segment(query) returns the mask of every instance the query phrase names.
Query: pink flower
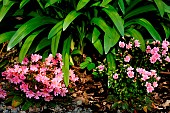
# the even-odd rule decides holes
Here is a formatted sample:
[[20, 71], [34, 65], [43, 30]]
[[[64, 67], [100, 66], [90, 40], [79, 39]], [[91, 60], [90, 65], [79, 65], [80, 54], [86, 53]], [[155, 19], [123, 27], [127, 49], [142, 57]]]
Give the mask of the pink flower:
[[148, 45], [146, 49], [146, 53], [150, 53], [151, 51], [151, 47]]
[[131, 49], [132, 48], [132, 44], [130, 43], [128, 44], [126, 44], [126, 49]]
[[31, 91], [26, 91], [26, 97], [30, 98], [34, 97], [35, 93], [34, 92], [30, 90]]
[[27, 65], [29, 61], [28, 58], [25, 57], [22, 62], [21, 64]]
[[38, 64], [36, 65], [32, 65], [30, 66], [30, 70], [35, 71], [35, 72], [39, 70], [38, 69], [39, 65]]
[[32, 62], [36, 62], [41, 59], [42, 59], [42, 56], [41, 56], [37, 54], [32, 54], [31, 56], [31, 60]]
[[14, 65], [14, 71], [18, 73], [20, 73], [22, 70], [18, 64], [16, 65]]
[[127, 71], [131, 71], [135, 69], [131, 67], [131, 66], [127, 68]]
[[27, 66], [21, 66], [22, 72], [22, 74], [27, 74], [28, 70]]
[[65, 97], [67, 92], [68, 92], [67, 88], [61, 88], [61, 93], [59, 94], [63, 97], [64, 95]]
[[62, 61], [62, 55], [59, 53], [57, 53], [56, 56], [57, 56], [57, 60]]
[[165, 59], [165, 61], [170, 62], [170, 57], [168, 55]]
[[162, 53], [163, 56], [167, 54], [167, 51], [165, 50], [163, 50]]
[[100, 70], [98, 71], [103, 71], [104, 69], [104, 65], [99, 65], [97, 68]]
[[26, 92], [30, 89], [28, 89], [28, 84], [23, 83], [20, 85], [20, 89], [24, 92]]
[[142, 73], [142, 80], [145, 81], [150, 78], [147, 76], [149, 75], [143, 75]]
[[47, 65], [51, 65], [51, 63], [53, 59], [53, 55], [51, 54], [48, 56], [49, 57], [45, 59], [46, 66]]
[[140, 68], [136, 68], [136, 71], [140, 74], [144, 73], [145, 71], [145, 69]]
[[0, 98], [4, 99], [7, 95], [6, 91], [0, 88]]
[[162, 77], [156, 77], [156, 79], [158, 82], [161, 78]]
[[44, 99], [44, 100], [49, 102], [49, 101], [53, 100], [54, 97], [51, 95], [50, 96], [46, 96]]
[[132, 71], [128, 71], [127, 74], [129, 78], [133, 78], [134, 76], [134, 72]]
[[156, 75], [157, 75], [156, 70], [150, 70], [151, 72], [151, 76]]
[[41, 99], [39, 97], [41, 96], [41, 92], [39, 91], [38, 90], [35, 94], [34, 98], [37, 99]]
[[70, 73], [69, 77], [70, 75], [70, 80], [74, 82], [77, 81], [78, 81], [79, 78], [77, 77], [76, 76], [73, 71], [74, 70], [69, 70], [69, 75]]
[[130, 56], [127, 55], [124, 59], [125, 62], [129, 62], [130, 60]]
[[153, 87], [157, 87], [158, 85], [158, 83], [157, 82], [153, 82]]
[[120, 41], [119, 42], [119, 46], [120, 48], [124, 48], [125, 47], [125, 43]]
[[27, 78], [22, 74], [18, 77], [22, 80], [25, 80]]
[[169, 46], [169, 42], [167, 40], [166, 42], [166, 38], [162, 43], [162, 48], [167, 48]]
[[135, 43], [135, 47], [140, 47], [140, 44], [138, 40], [135, 40], [134, 43]]
[[157, 60], [157, 59], [153, 54], [150, 58], [150, 62], [154, 64]]
[[16, 77], [12, 78], [12, 83], [17, 84], [19, 84], [21, 81], [18, 76], [14, 76]]
[[151, 49], [151, 53], [152, 55], [159, 52], [159, 48], [157, 47], [153, 47], [155, 48]]
[[58, 87], [57, 86], [54, 90], [54, 96], [59, 96], [57, 95], [61, 94], [61, 89]]
[[42, 97], [46, 97], [50, 96], [50, 95], [48, 91], [48, 89], [41, 89], [42, 92], [41, 93]]
[[61, 88], [61, 84], [58, 80], [57, 78], [53, 78], [51, 81], [51, 87], [54, 88]]
[[118, 79], [118, 74], [116, 72], [113, 76], [113, 77], [115, 80]]
[[154, 90], [153, 86], [149, 86], [148, 88], [147, 86], [147, 92], [150, 93]]

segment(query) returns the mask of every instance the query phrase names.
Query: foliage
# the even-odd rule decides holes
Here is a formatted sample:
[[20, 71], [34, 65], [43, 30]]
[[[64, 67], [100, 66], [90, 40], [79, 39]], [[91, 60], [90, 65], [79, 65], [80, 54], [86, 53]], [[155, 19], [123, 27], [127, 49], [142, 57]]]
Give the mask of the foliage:
[[[113, 109], [118, 108], [124, 111], [126, 110], [130, 112], [134, 110], [138, 110], [147, 109], [151, 110], [152, 106], [151, 94], [158, 85], [157, 81], [159, 81], [160, 77], [159, 73], [166, 70], [166, 67], [169, 67], [170, 63], [170, 55], [169, 48], [170, 50], [170, 45], [169, 41], [164, 40], [161, 44], [160, 41], [153, 41], [152, 43], [148, 41], [146, 42], [147, 47], [146, 51], [143, 51], [139, 48], [141, 44], [140, 45], [139, 40], [131, 39], [128, 40], [124, 38], [122, 38], [119, 42], [119, 46], [116, 50], [114, 56], [116, 57], [116, 61], [117, 67], [116, 69], [112, 71], [108, 70], [108, 68], [106, 64], [105, 67], [107, 67], [102, 69], [103, 73], [107, 74], [109, 78], [108, 79], [108, 85], [110, 89], [109, 100], [115, 102], [112, 106]], [[95, 73], [100, 74], [99, 72], [95, 71]]]
[[[0, 86], [0, 98], [4, 98], [8, 99], [12, 98], [12, 106], [15, 107], [19, 106], [21, 104], [25, 101], [26, 101], [23, 106], [23, 109], [27, 109], [35, 104], [34, 101], [39, 102], [45, 101], [47, 102], [52, 101], [55, 97], [56, 96], [62, 96], [60, 97], [66, 96], [66, 92], [67, 93], [69, 88], [66, 88], [66, 85], [64, 84], [63, 77], [62, 66], [63, 68], [62, 55], [58, 53], [57, 52], [56, 57], [53, 57], [51, 53], [45, 60], [45, 62], [39, 61], [43, 57], [37, 54], [32, 54], [30, 59], [29, 61], [27, 57], [23, 59], [22, 63], [15, 62], [9, 66], [8, 66], [4, 72], [2, 72], [3, 81], [5, 84], [5, 86]], [[71, 84], [78, 80], [78, 76], [77, 78], [72, 69], [69, 72], [69, 76], [70, 84]]]

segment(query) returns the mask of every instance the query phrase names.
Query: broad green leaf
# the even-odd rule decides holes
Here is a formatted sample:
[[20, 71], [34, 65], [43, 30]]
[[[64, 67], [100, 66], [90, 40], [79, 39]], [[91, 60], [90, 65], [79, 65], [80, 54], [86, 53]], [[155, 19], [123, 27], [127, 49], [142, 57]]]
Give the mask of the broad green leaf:
[[[130, 6], [126, 8], [126, 13], [133, 9], [138, 3], [142, 1], [143, 0], [131, 0], [133, 1], [130, 0], [130, 4], [128, 1], [129, 5]], [[126, 0], [126, 1], [127, 1], [128, 0]]]
[[163, 2], [164, 6], [164, 8], [165, 12], [170, 13], [170, 6], [169, 6]]
[[90, 57], [86, 57], [85, 61], [90, 63], [91, 61], [92, 63], [92, 59]]
[[99, 36], [100, 36], [100, 31], [95, 27], [94, 26], [92, 37], [92, 43], [96, 42], [97, 41]]
[[102, 18], [93, 18], [91, 21], [91, 23], [93, 23], [100, 27], [105, 33], [106, 34], [111, 37], [112, 35], [112, 31], [111, 33], [110, 28], [105, 22]]
[[51, 44], [51, 40], [45, 37], [45, 38], [42, 39], [38, 44], [35, 50], [35, 52], [36, 52], [50, 45]]
[[100, 1], [99, 1], [95, 3], [90, 6], [91, 7], [100, 6]]
[[41, 0], [37, 0], [38, 3], [42, 10], [44, 10], [44, 6], [43, 5], [41, 2]]
[[16, 31], [11, 31], [7, 32], [0, 34], [0, 44], [10, 40], [13, 35], [15, 32]]
[[62, 1], [60, 0], [47, 0], [47, 2], [45, 6], [45, 8], [49, 7], [49, 6], [54, 4], [55, 3], [60, 3]]
[[61, 21], [57, 23], [50, 31], [48, 35], [48, 39], [49, 39], [55, 36], [57, 33], [62, 31], [63, 25], [63, 21]]
[[7, 5], [3, 5], [0, 10], [0, 22], [1, 22], [3, 18], [4, 18], [8, 11], [14, 4], [16, 2], [10, 1], [9, 1]]
[[117, 12], [111, 5], [109, 8], [103, 8], [103, 12], [104, 10], [108, 15], [118, 30], [123, 37], [124, 35], [124, 21], [123, 20]]
[[63, 26], [63, 30], [64, 32], [67, 28], [75, 18], [81, 14], [81, 13], [74, 10], [72, 11], [68, 14], [64, 20]]
[[87, 68], [89, 71], [95, 68], [95, 64], [93, 63], [89, 63], [87, 66]]
[[43, 17], [37, 16], [39, 17], [36, 17], [28, 21], [19, 28], [13, 36], [9, 42], [8, 47], [7, 45], [7, 50], [9, 50], [15, 46], [17, 44], [30, 33], [37, 28], [46, 24], [53, 24], [57, 21], [53, 19], [48, 17], [42, 16]]
[[157, 10], [154, 5], [150, 4], [149, 5], [143, 6], [135, 9], [125, 15], [124, 19], [127, 19], [134, 16], [138, 15], [142, 13], [145, 13], [146, 11], [146, 13], [150, 11], [156, 11]]
[[108, 71], [112, 71], [116, 70], [116, 62], [114, 57], [115, 57], [112, 53], [108, 53], [106, 57], [106, 58], [108, 65]]
[[34, 39], [38, 34], [44, 30], [44, 29], [40, 30], [39, 30], [35, 32], [34, 32], [30, 35], [28, 36], [21, 48], [19, 55], [19, 62], [22, 62], [30, 47]]
[[59, 41], [60, 41], [61, 31], [63, 30], [61, 30], [54, 36], [53, 36], [51, 44], [51, 51], [53, 55], [54, 56], [55, 56], [58, 49]]
[[23, 100], [22, 97], [18, 96], [14, 96], [14, 98], [12, 100], [12, 107], [16, 107], [22, 104]]
[[164, 13], [164, 5], [162, 0], [154, 0], [154, 1], [156, 4], [160, 13], [161, 17], [163, 17]]
[[116, 29], [112, 28], [111, 30], [114, 35], [114, 37], [110, 37], [106, 34], [105, 33], [104, 40], [104, 46], [105, 54], [107, 54], [109, 52], [110, 48], [114, 46], [118, 41], [120, 37], [121, 36], [117, 33]]
[[125, 10], [124, 1], [122, 0], [118, 0], [118, 4], [123, 14], [125, 14]]
[[29, 109], [33, 104], [34, 103], [30, 101], [26, 101], [22, 107], [22, 110], [25, 111]]
[[87, 61], [83, 62], [80, 64], [80, 68], [82, 69], [86, 68], [89, 63], [90, 62], [85, 62]]
[[20, 9], [24, 7], [30, 0], [22, 0], [20, 4]]
[[93, 43], [94, 46], [98, 51], [102, 56], [103, 54], [103, 46], [99, 38], [98, 40]]
[[82, 55], [82, 52], [80, 50], [76, 49], [75, 49], [70, 53], [73, 55], [77, 54]]
[[101, 4], [99, 5], [103, 7], [104, 7], [113, 0], [103, 0]]
[[170, 36], [170, 28], [162, 23], [160, 24], [162, 25], [165, 32], [166, 38], [169, 38]]
[[8, 5], [8, 4], [10, 0], [3, 0], [3, 6]]
[[77, 9], [77, 11], [83, 8], [90, 0], [79, 0], [78, 4], [77, 5], [76, 11]]
[[139, 40], [140, 44], [140, 48], [143, 52], [144, 51], [146, 50], [145, 41], [143, 37], [140, 32], [135, 29], [131, 28], [126, 31], [134, 38], [134, 39]]
[[147, 30], [154, 39], [157, 40], [161, 41], [162, 40], [159, 34], [155, 29], [150, 22], [143, 18], [139, 18], [141, 19], [137, 19], [131, 20], [127, 22], [126, 21], [125, 27], [129, 27], [127, 26], [134, 24], [139, 24], [145, 28], [147, 29]]

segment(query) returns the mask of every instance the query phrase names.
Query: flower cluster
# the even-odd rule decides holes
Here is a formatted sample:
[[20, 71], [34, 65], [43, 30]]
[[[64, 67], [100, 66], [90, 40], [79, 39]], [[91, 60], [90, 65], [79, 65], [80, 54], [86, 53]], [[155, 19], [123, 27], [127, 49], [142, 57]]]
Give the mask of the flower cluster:
[[[63, 75], [62, 68], [63, 64], [62, 59], [62, 55], [58, 53], [57, 52], [56, 57], [53, 57], [51, 53], [47, 58], [46, 58], [44, 62], [40, 61], [42, 58], [43, 57], [37, 54], [33, 54], [32, 53], [30, 61], [28, 58], [24, 58], [24, 59], [21, 64], [19, 63], [15, 63], [14, 65], [7, 68], [6, 71], [2, 72], [2, 76], [12, 84], [16, 90], [20, 90], [21, 91], [25, 94], [27, 98], [41, 99], [42, 97], [45, 101], [49, 101], [53, 100], [54, 96], [58, 96], [58, 95], [62, 96], [66, 96], [66, 94], [68, 91], [63, 81]], [[70, 72], [70, 81], [73, 82], [74, 82], [78, 80], [78, 77], [74, 74], [73, 70], [68, 71]], [[6, 94], [6, 93], [4, 90], [0, 89], [0, 98], [5, 98]]]

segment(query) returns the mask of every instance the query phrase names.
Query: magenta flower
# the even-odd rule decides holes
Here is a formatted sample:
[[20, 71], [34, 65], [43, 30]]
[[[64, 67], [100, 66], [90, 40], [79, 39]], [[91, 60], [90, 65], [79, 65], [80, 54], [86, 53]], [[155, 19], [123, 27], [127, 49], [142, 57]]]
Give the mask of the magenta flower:
[[113, 76], [113, 77], [115, 80], [118, 79], [118, 74], [116, 72]]
[[27, 92], [29, 89], [28, 88], [28, 84], [27, 84], [23, 82], [20, 86], [20, 88], [23, 92]]
[[51, 95], [50, 96], [46, 96], [44, 99], [44, 100], [49, 102], [49, 101], [53, 100], [54, 97]]
[[21, 64], [27, 65], [29, 61], [28, 58], [25, 57], [22, 62]]
[[6, 91], [0, 88], [0, 98], [4, 99], [7, 95]]
[[99, 65], [97, 68], [100, 70], [98, 71], [103, 71], [104, 69], [104, 65]]
[[31, 98], [35, 96], [35, 93], [33, 91], [29, 90], [27, 91], [26, 92], [26, 97]]
[[137, 40], [134, 41], [135, 47], [140, 47], [140, 42]]
[[129, 78], [133, 78], [134, 76], [134, 72], [132, 71], [128, 71], [127, 74]]
[[124, 59], [125, 62], [129, 62], [130, 60], [130, 56], [127, 55]]
[[120, 41], [119, 42], [119, 46], [120, 48], [124, 48], [125, 47], [125, 43]]

